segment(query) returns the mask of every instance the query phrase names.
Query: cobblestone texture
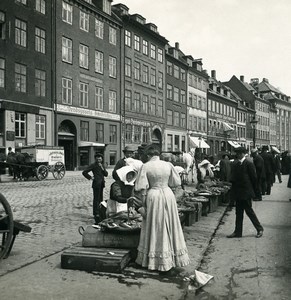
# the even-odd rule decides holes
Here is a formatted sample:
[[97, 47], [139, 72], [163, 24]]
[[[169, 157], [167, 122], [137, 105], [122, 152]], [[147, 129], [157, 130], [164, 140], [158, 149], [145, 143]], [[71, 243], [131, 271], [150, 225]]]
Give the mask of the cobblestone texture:
[[[85, 226], [93, 223], [92, 210], [92, 193], [91, 182], [84, 178], [79, 170], [75, 172], [67, 172], [65, 176], [62, 180], [55, 180], [51, 175], [44, 181], [31, 180], [27, 181], [15, 182], [5, 175], [2, 175], [2, 181], [0, 184], [0, 191], [6, 198], [12, 207], [14, 220], [30, 226], [33, 230], [29, 233], [20, 232], [16, 239], [10, 255], [8, 259], [1, 261], [0, 275], [55, 253], [59, 252], [75, 243], [81, 242], [81, 236], [78, 231], [79, 226]], [[106, 181], [106, 186], [104, 190], [104, 199], [108, 199], [110, 185], [113, 181], [111, 176], [112, 170], [109, 168], [109, 175]]]

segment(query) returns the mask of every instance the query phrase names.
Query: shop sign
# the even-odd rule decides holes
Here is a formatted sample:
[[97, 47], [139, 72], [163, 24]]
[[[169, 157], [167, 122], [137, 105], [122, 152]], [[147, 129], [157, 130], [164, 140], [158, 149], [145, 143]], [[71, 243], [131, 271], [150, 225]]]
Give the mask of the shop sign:
[[60, 112], [80, 115], [92, 117], [97, 117], [105, 119], [113, 120], [117, 121], [121, 121], [121, 119], [120, 115], [101, 111], [97, 111], [83, 108], [70, 106], [63, 105], [57, 104], [57, 111]]

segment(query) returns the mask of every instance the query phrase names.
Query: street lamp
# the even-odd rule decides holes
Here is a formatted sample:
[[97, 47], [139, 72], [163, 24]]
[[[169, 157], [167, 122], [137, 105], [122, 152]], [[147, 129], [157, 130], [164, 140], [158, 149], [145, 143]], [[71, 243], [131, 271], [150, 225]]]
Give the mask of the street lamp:
[[251, 126], [253, 130], [253, 147], [255, 150], [256, 146], [256, 128], [258, 121], [256, 118], [256, 116], [253, 116], [253, 118], [250, 122]]

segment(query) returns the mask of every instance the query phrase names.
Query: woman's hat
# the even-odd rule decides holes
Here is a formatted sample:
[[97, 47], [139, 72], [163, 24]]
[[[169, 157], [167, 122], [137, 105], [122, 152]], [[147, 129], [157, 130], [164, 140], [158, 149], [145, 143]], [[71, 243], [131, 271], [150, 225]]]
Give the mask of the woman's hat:
[[123, 152], [134, 152], [137, 150], [132, 146], [125, 146], [125, 149], [124, 147]]
[[[124, 166], [116, 171], [119, 178], [125, 185], [134, 185], [134, 182], [137, 176], [137, 172], [130, 166]], [[129, 182], [127, 180], [127, 174], [130, 173], [131, 171], [134, 175], [133, 179]]]

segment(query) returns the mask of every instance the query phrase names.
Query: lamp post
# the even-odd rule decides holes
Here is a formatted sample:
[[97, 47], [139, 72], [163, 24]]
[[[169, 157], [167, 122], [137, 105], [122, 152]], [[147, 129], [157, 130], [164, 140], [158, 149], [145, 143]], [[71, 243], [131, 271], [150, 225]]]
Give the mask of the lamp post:
[[256, 146], [256, 128], [258, 121], [256, 118], [256, 116], [253, 116], [253, 118], [250, 122], [251, 126], [253, 130], [253, 147], [255, 150]]
[[201, 162], [202, 160], [202, 156], [201, 143], [202, 137], [201, 134], [198, 138], [199, 142], [199, 151], [200, 157], [199, 158]]

